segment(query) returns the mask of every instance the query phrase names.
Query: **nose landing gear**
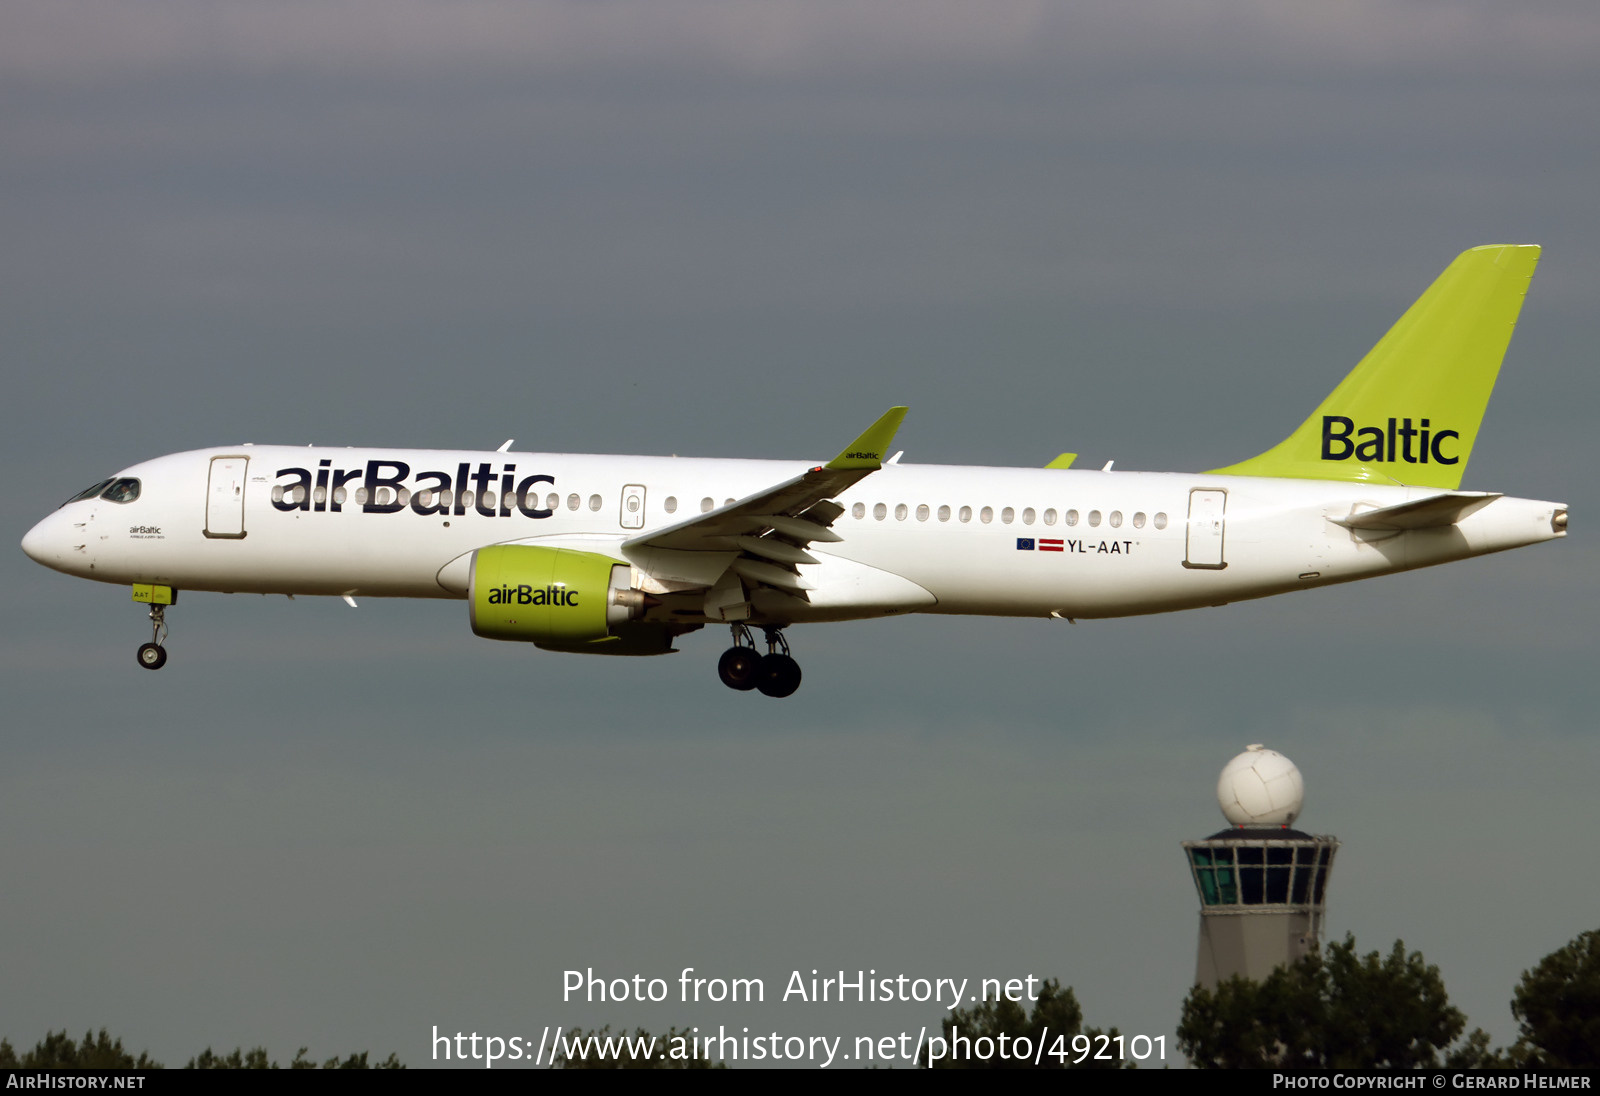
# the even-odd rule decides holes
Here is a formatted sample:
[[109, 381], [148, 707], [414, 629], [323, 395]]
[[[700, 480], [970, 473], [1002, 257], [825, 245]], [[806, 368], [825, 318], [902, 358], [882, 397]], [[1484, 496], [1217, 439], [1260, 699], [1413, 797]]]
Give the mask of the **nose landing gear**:
[[176, 601], [177, 590], [166, 586], [136, 584], [133, 588], [133, 598], [135, 602], [149, 604], [148, 614], [152, 628], [152, 641], [139, 646], [136, 657], [139, 665], [145, 669], [158, 670], [167, 662], [167, 654], [162, 644], [168, 633], [164, 617], [165, 608]]
[[152, 623], [152, 641], [139, 646], [136, 657], [140, 666], [150, 670], [160, 669], [167, 662], [167, 653], [161, 644], [166, 637], [167, 629], [164, 619], [165, 606], [153, 604], [149, 610], [149, 616]]
[[749, 628], [743, 624], [733, 624], [732, 629], [734, 645], [723, 653], [718, 664], [718, 676], [726, 686], [740, 691], [757, 690], [770, 697], [787, 697], [798, 689], [802, 676], [800, 665], [789, 655], [789, 647], [778, 626], [763, 628], [768, 650], [766, 655], [759, 654]]

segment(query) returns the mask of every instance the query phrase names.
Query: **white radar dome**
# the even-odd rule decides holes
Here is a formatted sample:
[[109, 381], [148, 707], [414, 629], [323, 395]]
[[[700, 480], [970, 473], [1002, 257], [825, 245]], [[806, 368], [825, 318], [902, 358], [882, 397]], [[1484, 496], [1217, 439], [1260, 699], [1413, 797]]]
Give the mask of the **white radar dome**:
[[1304, 786], [1300, 771], [1289, 758], [1259, 744], [1253, 744], [1229, 762], [1222, 770], [1217, 789], [1219, 805], [1230, 823], [1243, 826], [1280, 826], [1292, 824], [1301, 812], [1304, 801]]

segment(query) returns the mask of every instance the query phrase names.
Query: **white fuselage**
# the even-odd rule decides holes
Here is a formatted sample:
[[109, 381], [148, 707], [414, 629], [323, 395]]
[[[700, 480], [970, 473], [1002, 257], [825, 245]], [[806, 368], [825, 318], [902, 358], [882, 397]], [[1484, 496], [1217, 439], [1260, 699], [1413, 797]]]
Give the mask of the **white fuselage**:
[[[1500, 497], [1451, 525], [1403, 530], [1345, 528], [1337, 520], [1439, 493], [1433, 489], [1300, 479], [1271, 479], [1209, 474], [1114, 472], [889, 464], [837, 497], [845, 511], [831, 526], [843, 540], [809, 546], [818, 563], [799, 566], [811, 602], [783, 599], [782, 623], [914, 612], [1086, 618], [1143, 614], [1217, 604], [1436, 564], [1564, 536], [1562, 504]], [[517, 542], [569, 545], [627, 561], [622, 543], [763, 490], [815, 466], [806, 462], [250, 445], [191, 451], [140, 463], [118, 474], [139, 480], [138, 499], [121, 503], [98, 498], [69, 503], [39, 523], [23, 542], [29, 555], [54, 569], [105, 582], [228, 592], [465, 598], [472, 551], [490, 544]], [[651, 577], [635, 568], [640, 585], [650, 589]]]

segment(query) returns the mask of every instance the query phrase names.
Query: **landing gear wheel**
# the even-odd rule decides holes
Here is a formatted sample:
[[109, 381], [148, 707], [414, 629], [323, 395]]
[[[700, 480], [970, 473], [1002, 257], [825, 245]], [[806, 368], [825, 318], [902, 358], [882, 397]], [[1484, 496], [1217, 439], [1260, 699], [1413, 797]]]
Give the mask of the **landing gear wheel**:
[[746, 691], [756, 688], [758, 668], [762, 660], [757, 651], [751, 646], [734, 646], [725, 651], [719, 660], [717, 671], [723, 684], [735, 690]]
[[138, 649], [136, 657], [140, 666], [150, 670], [157, 670], [164, 666], [167, 660], [167, 654], [161, 642], [166, 638], [167, 629], [164, 617], [165, 605], [153, 603], [149, 607], [148, 615], [152, 628], [152, 641], [141, 645]]
[[759, 663], [755, 685], [766, 696], [777, 698], [790, 696], [799, 688], [802, 676], [798, 663], [791, 657], [785, 654], [774, 653], [762, 657]]

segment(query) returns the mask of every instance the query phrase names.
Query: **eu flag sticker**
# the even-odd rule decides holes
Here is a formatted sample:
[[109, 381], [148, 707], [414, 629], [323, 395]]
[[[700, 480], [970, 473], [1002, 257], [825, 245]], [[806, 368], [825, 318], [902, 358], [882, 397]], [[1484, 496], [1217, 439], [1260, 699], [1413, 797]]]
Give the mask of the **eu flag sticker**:
[[1017, 538], [1016, 545], [1018, 550], [1028, 550], [1030, 551], [1035, 549], [1035, 542], [1033, 538]]

